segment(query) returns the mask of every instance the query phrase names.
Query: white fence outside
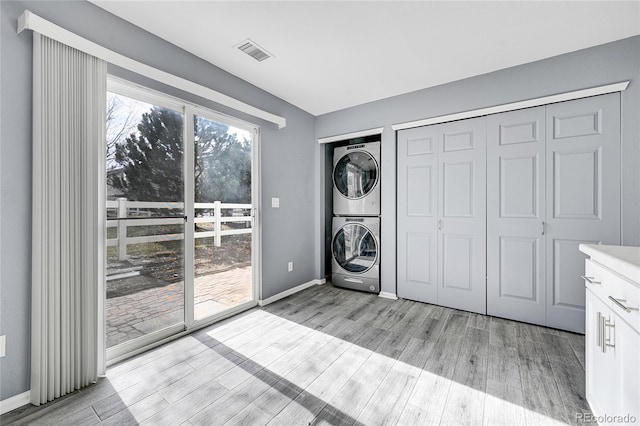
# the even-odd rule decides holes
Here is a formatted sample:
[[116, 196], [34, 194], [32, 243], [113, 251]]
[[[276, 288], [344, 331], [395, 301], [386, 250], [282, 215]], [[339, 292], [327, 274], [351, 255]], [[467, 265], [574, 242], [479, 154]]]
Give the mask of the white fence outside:
[[[119, 220], [107, 220], [107, 228], [117, 228], [117, 237], [107, 239], [107, 247], [116, 246], [119, 260], [125, 260], [127, 256], [127, 245], [153, 242], [172, 241], [184, 239], [184, 233], [174, 234], [164, 234], [134, 237], [127, 237], [127, 228], [135, 226], [150, 226], [180, 224], [184, 223], [184, 217], [168, 218], [154, 218], [149, 214], [149, 219], [131, 218], [127, 215], [130, 209], [144, 210], [139, 214], [145, 214], [144, 209], [184, 209], [184, 202], [152, 202], [130, 201], [120, 197], [117, 201], [109, 200], [106, 204], [107, 209], [117, 210], [117, 216], [108, 219], [116, 218]], [[195, 224], [204, 223], [214, 223], [214, 231], [195, 232], [195, 239], [214, 237], [214, 243], [218, 248], [222, 243], [222, 236], [252, 233], [252, 217], [243, 215], [222, 216], [222, 211], [232, 209], [252, 209], [252, 204], [233, 204], [216, 201], [212, 203], [194, 203], [195, 211], [202, 210], [213, 210], [213, 215], [209, 212], [196, 213], [194, 220]], [[246, 228], [222, 230], [222, 223], [230, 223], [233, 222], [245, 222]]]

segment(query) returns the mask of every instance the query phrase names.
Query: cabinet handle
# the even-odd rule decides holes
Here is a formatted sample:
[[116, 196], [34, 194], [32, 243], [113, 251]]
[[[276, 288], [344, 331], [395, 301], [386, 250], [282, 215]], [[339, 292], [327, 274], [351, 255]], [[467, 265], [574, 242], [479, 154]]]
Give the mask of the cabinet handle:
[[607, 338], [606, 333], [606, 327], [615, 328], [615, 324], [611, 324], [609, 320], [603, 316], [602, 319], [602, 352], [606, 352], [606, 348], [609, 347], [615, 347], [615, 345], [611, 343], [611, 338]]
[[606, 327], [615, 328], [615, 324], [610, 323], [610, 321], [599, 312], [597, 312], [597, 346], [601, 347], [601, 352], [606, 353], [606, 347], [615, 347], [615, 345], [611, 343], [611, 338], [607, 338], [606, 333]]
[[626, 299], [617, 299], [611, 296], [607, 297], [615, 303], [615, 304], [626, 312], [629, 313], [633, 310], [638, 310], [638, 308], [631, 307], [627, 306], [620, 302], [626, 302]]
[[438, 230], [442, 230], [443, 226], [442, 220], [438, 220]]
[[596, 342], [598, 347], [602, 347], [602, 314], [599, 312], [597, 312], [597, 340]]
[[600, 285], [601, 283], [602, 282], [596, 281], [595, 282], [594, 277], [581, 276], [582, 279], [588, 282], [593, 285]]
[[600, 318], [599, 331], [601, 352], [606, 353], [606, 338], [605, 334], [606, 332], [605, 325], [606, 319], [602, 314]]
[[541, 223], [541, 235], [544, 235], [545, 233], [545, 223], [543, 220]]

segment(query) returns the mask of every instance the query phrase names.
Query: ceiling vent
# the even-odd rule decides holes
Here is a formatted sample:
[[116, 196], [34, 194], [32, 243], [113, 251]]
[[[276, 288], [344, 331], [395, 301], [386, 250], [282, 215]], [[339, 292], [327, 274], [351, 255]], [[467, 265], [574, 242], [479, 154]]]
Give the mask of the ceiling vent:
[[249, 39], [247, 39], [234, 46], [253, 58], [258, 61], [261, 62], [273, 56], [263, 48], [253, 41]]

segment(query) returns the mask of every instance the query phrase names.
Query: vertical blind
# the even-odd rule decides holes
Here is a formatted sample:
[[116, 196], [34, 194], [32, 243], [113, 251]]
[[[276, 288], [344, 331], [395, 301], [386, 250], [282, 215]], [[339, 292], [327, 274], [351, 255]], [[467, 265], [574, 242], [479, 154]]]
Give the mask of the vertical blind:
[[103, 231], [103, 184], [106, 93], [106, 62], [34, 32], [33, 67], [33, 158], [32, 293], [31, 402], [38, 406], [96, 381], [98, 372], [99, 349], [98, 292], [104, 253], [99, 245]]

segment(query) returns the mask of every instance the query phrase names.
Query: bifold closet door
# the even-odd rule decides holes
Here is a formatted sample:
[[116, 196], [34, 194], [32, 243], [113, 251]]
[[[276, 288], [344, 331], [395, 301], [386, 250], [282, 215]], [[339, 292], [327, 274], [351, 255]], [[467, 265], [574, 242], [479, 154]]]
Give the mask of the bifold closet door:
[[487, 314], [516, 320], [544, 325], [546, 312], [545, 255], [544, 223], [545, 219], [545, 106], [487, 116]]
[[428, 126], [400, 131], [398, 135], [397, 194], [397, 292], [399, 297], [433, 304], [437, 303], [437, 180], [438, 176], [437, 165], [438, 126]]
[[487, 123], [487, 314], [578, 332], [584, 332], [585, 289], [582, 278], [585, 255], [577, 251], [580, 243], [620, 244], [620, 94], [611, 94], [488, 116]]
[[581, 277], [585, 256], [577, 250], [580, 243], [620, 245], [620, 94], [615, 93], [466, 120], [400, 131], [398, 137], [397, 239], [397, 289], [400, 297], [584, 333], [585, 290]]
[[486, 268], [486, 157], [486, 132], [484, 118], [475, 119], [405, 130], [398, 133], [397, 248], [397, 289], [399, 297], [482, 313], [486, 312], [485, 272]]
[[546, 246], [547, 268], [546, 274], [547, 288], [547, 326], [584, 333], [585, 299], [584, 281], [579, 277], [583, 274], [585, 255], [577, 251], [580, 243], [620, 245], [620, 93], [606, 95], [548, 105], [546, 109]]
[[485, 117], [443, 124], [438, 126], [438, 241], [438, 304], [458, 309], [486, 314], [486, 121]]

